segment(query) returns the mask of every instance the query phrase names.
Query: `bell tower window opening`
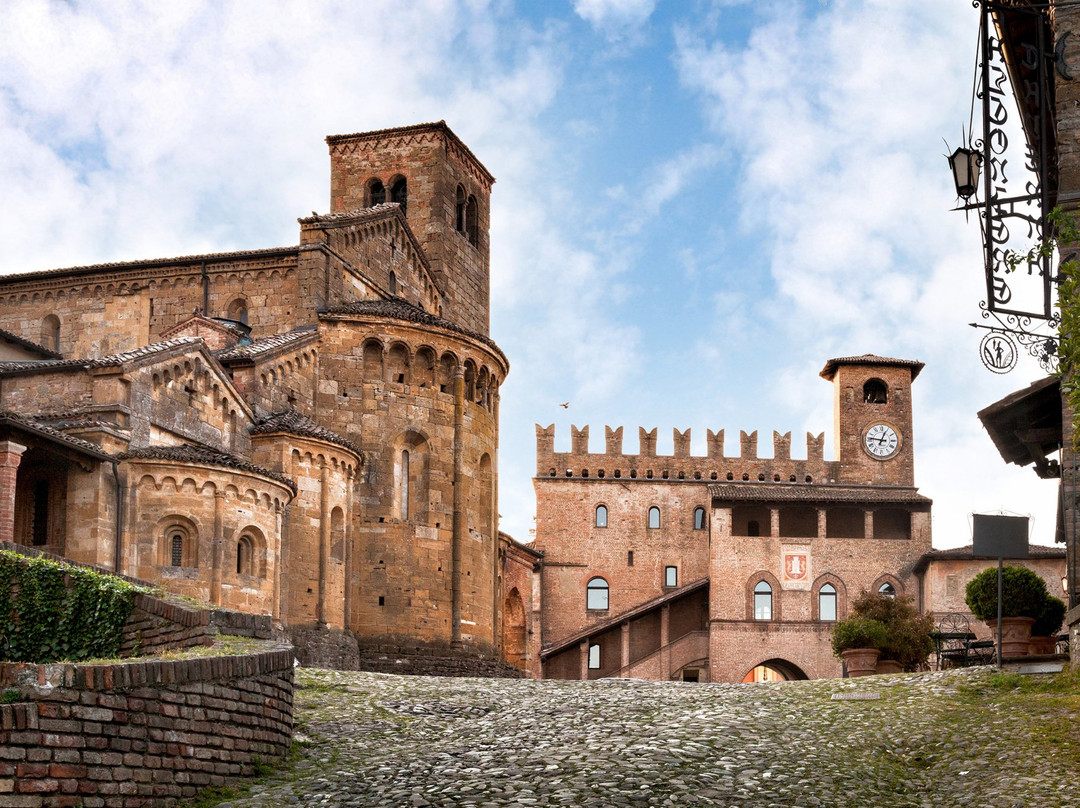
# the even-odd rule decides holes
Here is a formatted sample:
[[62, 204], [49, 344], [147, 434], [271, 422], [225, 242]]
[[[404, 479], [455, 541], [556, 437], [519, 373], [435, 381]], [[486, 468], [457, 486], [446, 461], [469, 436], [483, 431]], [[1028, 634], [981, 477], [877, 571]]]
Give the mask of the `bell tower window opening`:
[[392, 183], [390, 189], [390, 202], [399, 204], [403, 213], [406, 211], [407, 203], [407, 180], [403, 177], [398, 177]]
[[455, 229], [462, 234], [466, 233], [466, 218], [467, 196], [464, 187], [459, 185], [456, 190], [455, 207]]
[[888, 404], [888, 390], [887, 386], [882, 380], [874, 378], [867, 381], [863, 387], [863, 402], [869, 404]]
[[466, 205], [465, 216], [465, 224], [466, 232], [469, 242], [475, 247], [479, 246], [478, 204], [474, 195], [469, 195]]
[[378, 179], [372, 179], [369, 184], [368, 188], [369, 202], [369, 207], [383, 204], [387, 201], [386, 194], [386, 189], [382, 182]]

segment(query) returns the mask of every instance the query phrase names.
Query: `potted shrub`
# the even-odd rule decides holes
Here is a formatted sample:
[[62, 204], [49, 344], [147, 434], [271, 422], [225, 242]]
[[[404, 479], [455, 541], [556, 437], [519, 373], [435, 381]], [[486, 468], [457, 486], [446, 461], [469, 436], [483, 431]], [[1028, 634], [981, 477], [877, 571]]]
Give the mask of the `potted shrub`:
[[1060, 599], [1049, 595], [1042, 610], [1032, 626], [1032, 634], [1029, 644], [1029, 654], [1054, 654], [1057, 640], [1056, 636], [1062, 625], [1067, 608], [1064, 602]]
[[[1005, 566], [1002, 571], [1002, 658], [1026, 655], [1032, 624], [1041, 614], [1049, 595], [1044, 581], [1033, 571], [1025, 567]], [[984, 570], [968, 582], [965, 593], [967, 605], [975, 617], [986, 622], [996, 638], [998, 605], [997, 601], [998, 573], [995, 566]]]
[[835, 655], [844, 660], [850, 677], [855, 677], [873, 674], [880, 652], [886, 641], [886, 627], [881, 621], [856, 616], [838, 622], [834, 625], [831, 637], [832, 647]]
[[892, 673], [917, 670], [926, 662], [934, 646], [929, 634], [935, 629], [931, 615], [919, 613], [911, 597], [891, 597], [880, 593], [864, 591], [852, 604], [852, 615], [880, 621], [886, 627], [886, 637], [877, 666], [877, 673]]

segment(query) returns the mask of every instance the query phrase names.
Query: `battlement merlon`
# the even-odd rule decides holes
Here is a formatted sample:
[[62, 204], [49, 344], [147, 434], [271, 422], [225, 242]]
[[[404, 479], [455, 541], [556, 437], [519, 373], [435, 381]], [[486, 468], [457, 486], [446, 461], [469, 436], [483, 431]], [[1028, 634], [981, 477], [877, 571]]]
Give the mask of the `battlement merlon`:
[[[731, 457], [724, 454], [725, 431], [708, 430], [706, 456], [691, 455], [691, 430], [673, 429], [673, 455], [657, 455], [657, 429], [639, 428], [639, 453], [631, 454], [623, 452], [623, 427], [613, 428], [605, 425], [605, 445], [603, 453], [591, 453], [589, 445], [590, 427], [571, 426], [571, 451], [555, 452], [555, 424], [544, 427], [536, 424], [537, 476], [551, 477], [553, 468], [558, 476], [577, 476], [586, 469], [621, 468], [632, 470], [656, 467], [656, 472], [717, 472], [760, 475], [766, 468], [769, 480], [780, 474], [785, 481], [793, 475], [801, 482], [808, 476], [818, 480], [832, 476], [829, 470], [836, 461], [824, 461], [824, 434], [806, 433], [806, 460], [792, 458], [791, 432], [773, 432], [773, 457], [760, 457], [758, 453], [758, 432], [740, 431], [739, 454]], [[734, 466], [731, 461], [741, 461], [743, 465]]]

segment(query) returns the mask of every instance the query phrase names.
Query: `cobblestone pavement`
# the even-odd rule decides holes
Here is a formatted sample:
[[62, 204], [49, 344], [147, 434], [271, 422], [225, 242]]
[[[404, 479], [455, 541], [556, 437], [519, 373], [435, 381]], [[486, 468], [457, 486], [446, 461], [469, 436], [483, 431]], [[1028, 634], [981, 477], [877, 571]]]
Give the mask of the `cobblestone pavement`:
[[304, 669], [297, 671], [298, 759], [223, 806], [518, 806], [860, 806], [961, 806], [1046, 808], [1080, 805], [1080, 712], [1075, 694], [1022, 708], [978, 693], [990, 674], [989, 669], [844, 680], [748, 685], [650, 683], [628, 680], [577, 682], [430, 678]]

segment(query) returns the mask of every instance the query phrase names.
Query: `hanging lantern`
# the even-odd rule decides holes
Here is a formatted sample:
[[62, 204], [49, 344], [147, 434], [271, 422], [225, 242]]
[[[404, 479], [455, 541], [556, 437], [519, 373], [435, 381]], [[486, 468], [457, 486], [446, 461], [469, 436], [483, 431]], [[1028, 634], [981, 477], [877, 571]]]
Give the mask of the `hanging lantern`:
[[958, 147], [948, 159], [952, 171], [957, 194], [961, 198], [967, 201], [976, 191], [978, 184], [982, 159], [981, 154], [973, 149]]

